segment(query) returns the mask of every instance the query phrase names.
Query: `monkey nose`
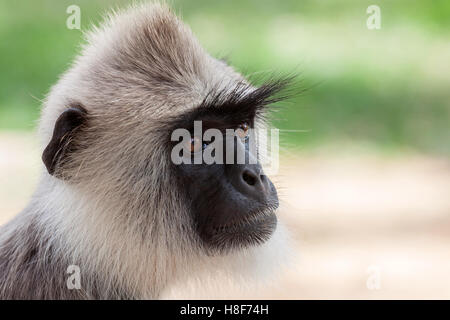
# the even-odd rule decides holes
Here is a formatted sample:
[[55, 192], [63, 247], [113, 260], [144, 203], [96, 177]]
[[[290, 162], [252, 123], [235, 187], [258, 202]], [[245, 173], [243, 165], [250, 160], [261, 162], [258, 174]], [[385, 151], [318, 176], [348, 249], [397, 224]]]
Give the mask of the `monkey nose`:
[[263, 172], [260, 165], [237, 165], [231, 174], [233, 175], [231, 180], [233, 185], [239, 192], [245, 196], [252, 198], [261, 202], [262, 203], [266, 203], [270, 190], [269, 180], [267, 176]]

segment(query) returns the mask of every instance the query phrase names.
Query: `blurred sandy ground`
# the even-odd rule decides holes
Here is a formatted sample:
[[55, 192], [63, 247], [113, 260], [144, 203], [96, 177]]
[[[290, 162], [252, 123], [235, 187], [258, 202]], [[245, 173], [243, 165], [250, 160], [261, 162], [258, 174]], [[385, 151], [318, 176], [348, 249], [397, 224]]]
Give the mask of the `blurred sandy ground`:
[[[317, 152], [304, 152], [283, 157], [281, 161], [281, 174], [275, 179], [283, 203], [280, 215], [292, 233], [295, 249], [299, 254], [288, 271], [282, 273], [279, 280], [266, 287], [245, 294], [219, 293], [216, 297], [287, 299], [370, 299], [415, 298], [434, 299], [450, 298], [450, 160], [446, 158], [435, 158], [413, 154], [387, 156], [369, 152], [336, 153], [329, 150]], [[5, 223], [25, 206], [37, 182], [40, 165], [40, 154], [35, 136], [31, 133], [13, 133], [1, 132], [0, 137], [0, 224]], [[205, 298], [210, 297], [199, 293], [198, 297]]]

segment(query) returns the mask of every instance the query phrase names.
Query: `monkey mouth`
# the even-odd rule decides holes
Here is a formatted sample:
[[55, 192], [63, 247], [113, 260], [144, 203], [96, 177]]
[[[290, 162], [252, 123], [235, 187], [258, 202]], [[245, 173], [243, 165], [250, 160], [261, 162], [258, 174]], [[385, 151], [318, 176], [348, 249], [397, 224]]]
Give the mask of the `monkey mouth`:
[[207, 235], [209, 247], [223, 251], [227, 251], [261, 244], [267, 241], [276, 229], [277, 223], [277, 218], [275, 214], [275, 208], [267, 208], [269, 209], [247, 215], [246, 217], [228, 224], [217, 225], [211, 228]]
[[255, 213], [257, 214], [252, 214], [245, 218], [239, 221], [228, 224], [221, 225], [213, 227], [213, 231], [216, 233], [222, 233], [224, 232], [231, 233], [239, 231], [243, 229], [252, 228], [256, 227], [262, 224], [264, 225], [273, 216], [275, 217], [274, 210], [266, 210], [266, 211]]

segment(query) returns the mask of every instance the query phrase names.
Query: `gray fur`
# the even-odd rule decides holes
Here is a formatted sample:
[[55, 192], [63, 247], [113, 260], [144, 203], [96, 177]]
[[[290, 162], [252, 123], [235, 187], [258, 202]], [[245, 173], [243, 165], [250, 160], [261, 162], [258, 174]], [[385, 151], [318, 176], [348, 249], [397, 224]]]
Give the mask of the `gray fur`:
[[[79, 129], [72, 142], [77, 150], [58, 168], [60, 176], [71, 179], [59, 179], [48, 174], [43, 167], [40, 183], [28, 207], [13, 220], [0, 229], [0, 299], [116, 299], [159, 298], [163, 289], [190, 276], [194, 277], [210, 268], [230, 272], [256, 265], [260, 256], [277, 253], [278, 249], [271, 249], [275, 240], [258, 247], [245, 249], [230, 256], [209, 257], [202, 249], [187, 217], [181, 213], [186, 211], [169, 168], [164, 119], [180, 114], [198, 105], [212, 92], [231, 91], [247, 83], [244, 78], [224, 63], [209, 56], [193, 36], [189, 28], [180, 22], [163, 4], [147, 4], [136, 6], [108, 17], [102, 26], [89, 33], [81, 54], [51, 90], [44, 104], [39, 127], [43, 150], [50, 140], [55, 121], [64, 109], [73, 103], [80, 103], [87, 109], [88, 123]], [[69, 290], [66, 285], [68, 264], [81, 267], [81, 290]]]

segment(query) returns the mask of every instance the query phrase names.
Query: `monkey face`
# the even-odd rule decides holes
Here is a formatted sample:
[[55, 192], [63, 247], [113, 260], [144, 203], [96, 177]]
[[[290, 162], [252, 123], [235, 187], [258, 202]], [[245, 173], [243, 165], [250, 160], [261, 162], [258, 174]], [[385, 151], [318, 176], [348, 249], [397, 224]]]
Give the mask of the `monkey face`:
[[[156, 217], [160, 216], [159, 211], [171, 212], [170, 220], [177, 223], [166, 227], [168, 235], [172, 229], [181, 238], [199, 240], [208, 253], [220, 253], [260, 244], [268, 240], [277, 226], [275, 211], [279, 204], [276, 190], [269, 178], [265, 175], [257, 158], [257, 151], [252, 146], [252, 135], [246, 133], [260, 123], [267, 108], [266, 103], [274, 101], [267, 99], [280, 87], [277, 83], [256, 88], [247, 86], [238, 88], [225, 95], [221, 92], [215, 98], [204, 101], [192, 110], [156, 121], [159, 125], [147, 135], [142, 134], [150, 121], [140, 121], [129, 127], [126, 136], [117, 136], [117, 143], [109, 144], [110, 152], [106, 156], [111, 157], [115, 154], [120, 154], [113, 163], [106, 160], [93, 149], [102, 150], [91, 146], [110, 140], [114, 133], [110, 131], [101, 131], [95, 140], [80, 139], [84, 135], [89, 134], [87, 126], [98, 127], [105, 117], [93, 117], [85, 108], [73, 106], [65, 111], [57, 120], [53, 138], [44, 153], [43, 158], [50, 174], [83, 184], [87, 181], [109, 181], [101, 186], [109, 196], [114, 193], [124, 206], [135, 207], [136, 203], [142, 204], [138, 212], [130, 214], [146, 216], [149, 210]], [[180, 145], [187, 145], [189, 162], [175, 163], [170, 155], [176, 144], [170, 139], [161, 139], [161, 135], [167, 136], [181, 128], [189, 133], [189, 138]], [[216, 155], [214, 162], [208, 162], [205, 157], [199, 162], [195, 159], [198, 154], [206, 153], [212, 144], [221, 141], [222, 152]], [[211, 128], [220, 134], [208, 143], [201, 142]], [[201, 121], [200, 140], [195, 129], [195, 121]], [[96, 172], [88, 171], [83, 179], [83, 168], [97, 167]], [[183, 210], [169, 209], [168, 204], [175, 205]], [[82, 145], [76, 141], [89, 141], [89, 146]], [[154, 143], [141, 143], [148, 138]], [[228, 129], [237, 134], [228, 136]], [[155, 228], [161, 224], [151, 225], [147, 228]], [[239, 155], [245, 155], [240, 162]], [[181, 233], [191, 230], [188, 235]], [[68, 144], [61, 137], [67, 138]], [[72, 160], [81, 159], [79, 163]]]
[[[187, 158], [193, 161], [187, 161], [174, 166], [180, 180], [178, 184], [183, 189], [194, 226], [208, 252], [224, 252], [262, 243], [269, 239], [276, 227], [277, 223], [275, 212], [278, 206], [278, 198], [275, 186], [264, 173], [260, 163], [256, 160], [255, 149], [250, 146], [252, 140], [248, 131], [254, 132], [251, 128], [255, 120], [250, 114], [250, 119], [238, 124], [242, 110], [234, 110], [230, 108], [229, 112], [237, 111], [235, 123], [222, 114], [216, 114], [209, 109], [202, 115], [193, 115], [197, 120], [201, 119], [206, 128], [213, 129], [220, 133], [212, 139], [221, 152], [214, 149], [214, 163], [203, 158], [197, 162], [195, 158], [200, 154], [211, 154], [210, 145], [197, 136], [189, 137], [186, 142], [182, 140], [179, 144], [187, 146]], [[237, 129], [234, 135], [229, 133], [229, 129]], [[237, 155], [242, 155], [240, 160]]]
[[[134, 237], [140, 234], [143, 243], [187, 252], [200, 242], [211, 253], [222, 252], [260, 244], [269, 239], [278, 224], [274, 211], [278, 206], [277, 192], [258, 162], [224, 162], [173, 163], [170, 156], [173, 144], [169, 136], [179, 127], [193, 133], [192, 126], [196, 120], [202, 121], [205, 129], [216, 129], [223, 133], [228, 129], [259, 127], [268, 107], [286, 97], [278, 95], [290, 82], [291, 78], [270, 80], [257, 87], [251, 84], [231, 67], [207, 54], [186, 27], [173, 15], [161, 7], [140, 12], [136, 20], [134, 15], [126, 15], [105, 25], [105, 32], [115, 36], [105, 37], [103, 32], [92, 34], [82, 55], [62, 79], [60, 84], [54, 87], [43, 113], [41, 128], [48, 143], [42, 157], [49, 174], [73, 185], [80, 198], [114, 223], [114, 227]], [[245, 154], [245, 159], [258, 158], [246, 142], [233, 138], [233, 144], [224, 136], [226, 144], [232, 144], [232, 149]], [[193, 136], [193, 151], [203, 147]], [[223, 159], [230, 153], [224, 152]]]
[[278, 206], [278, 199], [276, 189], [268, 177], [264, 175], [259, 164], [255, 165], [245, 164], [241, 165], [217, 164], [209, 165], [205, 164], [197, 165], [180, 165], [180, 172], [187, 190], [187, 196], [190, 200], [191, 212], [198, 234], [208, 249], [217, 249], [221, 251], [259, 244], [269, 239], [276, 227], [277, 221], [274, 211]]

